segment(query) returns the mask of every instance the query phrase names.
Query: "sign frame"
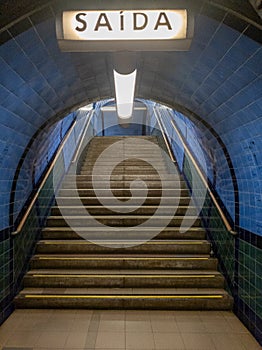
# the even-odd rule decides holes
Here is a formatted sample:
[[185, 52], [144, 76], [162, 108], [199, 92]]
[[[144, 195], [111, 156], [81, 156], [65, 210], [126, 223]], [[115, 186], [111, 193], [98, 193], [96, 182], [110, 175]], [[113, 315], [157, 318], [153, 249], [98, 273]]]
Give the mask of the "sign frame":
[[[168, 8], [158, 8], [154, 9], [150, 8], [142, 8], [130, 9], [125, 6], [122, 11], [148, 11], [153, 10], [158, 11], [187, 10], [187, 22], [186, 39], [175, 39], [161, 40], [157, 39], [143, 40], [89, 40], [66, 40], [63, 31], [63, 12], [71, 11], [67, 10], [61, 11], [56, 18], [56, 30], [58, 43], [61, 51], [66, 52], [123, 52], [134, 51], [132, 52], [141, 51], [185, 51], [189, 50], [194, 32], [194, 17], [192, 12], [187, 8], [178, 6], [173, 8], [169, 5]], [[92, 9], [88, 8], [86, 10], [80, 9], [71, 10], [76, 12], [87, 11], [99, 11], [103, 12], [112, 11], [121, 11], [123, 8], [113, 9], [111, 8], [103, 10]]]

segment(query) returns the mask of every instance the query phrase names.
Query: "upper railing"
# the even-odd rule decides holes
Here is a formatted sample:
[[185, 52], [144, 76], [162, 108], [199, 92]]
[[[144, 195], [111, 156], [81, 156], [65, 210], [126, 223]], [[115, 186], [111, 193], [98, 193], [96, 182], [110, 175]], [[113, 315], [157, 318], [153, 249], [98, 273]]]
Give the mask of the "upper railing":
[[[28, 207], [14, 232], [12, 232], [12, 235], [15, 236], [21, 233], [26, 222], [32, 210], [36, 203], [38, 198], [46, 183], [46, 182], [53, 170], [66, 145], [77, 125], [77, 121], [75, 120], [67, 132], [57, 151], [42, 180], [38, 187], [36, 192], [33, 197]], [[92, 119], [94, 114], [94, 109], [89, 114], [85, 122], [81, 132], [76, 141], [76, 148], [74, 153], [72, 162], [74, 162], [77, 158], [83, 142], [84, 137]]]
[[[210, 196], [228, 232], [229, 232], [233, 235], [237, 234], [229, 222], [224, 212], [218, 202], [215, 195], [210, 187], [206, 178], [202, 170], [199, 166], [195, 158], [186, 143], [179, 129], [176, 125], [172, 117], [170, 115], [170, 121], [180, 141], [183, 146], [185, 152], [192, 163], [198, 174], [203, 184]], [[157, 108], [154, 108], [154, 113], [158, 123], [170, 157], [173, 163], [175, 160], [173, 154], [172, 148], [168, 140], [171, 139], [167, 129], [164, 124], [159, 111]]]

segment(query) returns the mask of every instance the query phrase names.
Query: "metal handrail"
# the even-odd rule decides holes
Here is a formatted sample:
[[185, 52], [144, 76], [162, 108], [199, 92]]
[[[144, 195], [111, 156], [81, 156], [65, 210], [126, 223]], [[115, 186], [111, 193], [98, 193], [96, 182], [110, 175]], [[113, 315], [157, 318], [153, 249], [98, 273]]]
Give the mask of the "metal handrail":
[[156, 118], [161, 132], [167, 148], [168, 152], [170, 158], [173, 163], [176, 163], [176, 161], [174, 157], [169, 143], [166, 136], [168, 134], [166, 130], [166, 128], [164, 132], [164, 127], [159, 117], [155, 108], [153, 108], [154, 113]]
[[90, 113], [90, 115], [87, 123], [83, 131], [81, 136], [81, 140], [78, 147], [77, 148], [76, 152], [72, 161], [72, 163], [75, 163], [77, 161], [79, 153], [83, 143], [85, 136], [90, 124], [93, 117], [95, 113], [95, 110], [92, 110]]
[[233, 229], [217, 200], [205, 177], [202, 171], [196, 161], [190, 150], [186, 144], [183, 137], [182, 136], [173, 119], [171, 117], [170, 119], [171, 123], [177, 134], [187, 154], [194, 166], [197, 172], [201, 179], [218, 211], [225, 226], [228, 231], [233, 235], [237, 235], [237, 232], [233, 230]]
[[63, 141], [59, 147], [53, 160], [45, 175], [32, 199], [32, 200], [23, 217], [20, 222], [16, 230], [17, 231], [12, 232], [12, 236], [16, 236], [17, 235], [21, 232], [24, 225], [35, 203], [37, 199], [39, 194], [43, 188], [47, 179], [49, 176], [55, 165], [55, 164], [63, 149], [65, 144], [69, 138], [76, 124], [75, 120], [72, 125], [68, 131]]

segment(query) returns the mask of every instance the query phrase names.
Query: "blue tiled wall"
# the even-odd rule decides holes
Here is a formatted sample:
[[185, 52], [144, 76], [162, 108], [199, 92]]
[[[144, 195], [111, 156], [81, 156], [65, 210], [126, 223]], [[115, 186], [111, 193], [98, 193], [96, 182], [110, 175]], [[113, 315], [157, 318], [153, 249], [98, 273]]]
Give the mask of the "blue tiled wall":
[[[228, 289], [234, 297], [234, 310], [241, 319], [262, 344], [261, 326], [262, 322], [262, 300], [261, 296], [262, 290], [261, 268], [262, 256], [262, 239], [259, 231], [255, 231], [261, 219], [259, 206], [255, 207], [254, 201], [261, 197], [261, 190], [257, 185], [257, 180], [261, 178], [261, 165], [254, 154], [255, 143], [249, 143], [249, 136], [240, 143], [235, 141], [241, 148], [241, 152], [237, 147], [233, 149], [229, 148], [229, 152], [236, 164], [238, 159], [238, 166], [234, 167], [234, 173], [237, 178], [232, 178], [232, 171], [228, 157], [221, 145], [220, 141], [210, 126], [206, 127], [190, 115], [190, 119], [182, 114], [162, 106], [157, 106], [164, 124], [181, 172], [185, 175], [190, 187], [197, 186], [195, 201], [197, 205], [202, 197], [205, 205], [201, 205], [203, 221], [213, 246], [214, 251], [219, 260], [219, 266], [226, 278]], [[225, 213], [235, 229], [237, 235], [233, 236], [226, 228], [222, 221], [218, 211], [207, 192], [205, 186], [195, 169], [194, 165], [186, 154], [183, 144], [179, 142], [179, 138], [171, 122], [172, 119], [198, 164], [204, 173], [215, 195], [224, 209]], [[239, 210], [240, 225], [236, 224], [235, 210]], [[251, 226], [248, 231], [248, 222]], [[236, 186], [235, 182], [240, 185]]]
[[[17, 226], [11, 226], [6, 229], [0, 231], [0, 323], [9, 315], [13, 308], [13, 298], [17, 292], [20, 286], [22, 278], [28, 267], [29, 258], [33, 252], [48, 213], [53, 202], [56, 189], [53, 184], [53, 172], [51, 172], [39, 194], [38, 198], [29, 215], [20, 233], [15, 236], [11, 235]], [[15, 202], [15, 219], [20, 213], [24, 214], [23, 205], [31, 196], [38, 187], [38, 182], [42, 177], [59, 146], [65, 137], [72, 125], [74, 126], [73, 132], [70, 132], [66, 145], [56, 161], [56, 171], [55, 176], [57, 183], [63, 177], [73, 156], [83, 130], [87, 121], [87, 112], [76, 112], [68, 115], [64, 119], [45, 128], [38, 133], [22, 160], [20, 172], [17, 173], [17, 185], [14, 198]], [[12, 181], [9, 181], [10, 188], [6, 188], [6, 192], [10, 191]], [[71, 123], [75, 120], [75, 124]]]

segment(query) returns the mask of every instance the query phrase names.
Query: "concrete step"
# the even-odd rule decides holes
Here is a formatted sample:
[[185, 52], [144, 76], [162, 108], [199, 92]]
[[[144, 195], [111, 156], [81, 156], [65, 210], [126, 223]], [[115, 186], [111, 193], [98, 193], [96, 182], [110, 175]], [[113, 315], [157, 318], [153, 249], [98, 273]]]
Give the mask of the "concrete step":
[[[105, 207], [97, 205], [98, 206], [84, 206], [85, 210], [91, 214], [97, 216], [102, 215], [119, 215], [123, 209], [121, 206], [115, 206]], [[190, 216], [196, 215], [196, 211], [195, 207], [181, 206], [178, 207], [174, 206], [161, 206], [161, 212], [163, 215], [172, 211], [179, 216], [184, 216], [186, 212]], [[61, 206], [61, 204], [58, 208], [57, 206], [51, 208], [51, 216], [57, 216], [61, 215], [61, 210], [63, 214], [71, 216], [75, 215], [79, 215], [79, 212], [84, 208], [79, 206]], [[134, 206], [125, 207], [125, 209], [128, 209], [128, 215], [134, 215], [138, 216], [143, 215], [153, 215], [158, 208], [158, 206], [151, 206], [142, 206], [138, 208]]]
[[[165, 166], [166, 162], [164, 158], [163, 158], [161, 154], [157, 155], [151, 154], [148, 153], [148, 155], [140, 154], [140, 156], [131, 155], [130, 157], [126, 157], [126, 155], [120, 156], [119, 154], [113, 157], [107, 158], [104, 159], [100, 158], [99, 163], [99, 165], [108, 166], [112, 166], [112, 162], [120, 165], [127, 166], [145, 166], [150, 165], [153, 161], [153, 165], [162, 166], [160, 165]], [[98, 159], [99, 155], [91, 155], [89, 154], [83, 162], [82, 160], [82, 165], [88, 166]]]
[[95, 289], [89, 288], [85, 289], [71, 288], [66, 289], [58, 288], [54, 290], [50, 289], [26, 288], [15, 298], [15, 304], [16, 308], [35, 308], [52, 309], [56, 308], [85, 309], [141, 309], [174, 310], [228, 310], [232, 309], [232, 298], [222, 289], [211, 289], [205, 288], [199, 289], [195, 288], [181, 289], [177, 288], [159, 289], [153, 289], [149, 288], [145, 289], [137, 288], [138, 289], [122, 288], [103, 288]]
[[[188, 207], [191, 200], [185, 181], [177, 174], [168, 173], [168, 157], [163, 157], [161, 152], [155, 152], [154, 145], [141, 149], [135, 147], [128, 151], [128, 137], [96, 137], [91, 142], [85, 157], [82, 161], [82, 175], [66, 175], [57, 205], [53, 207], [51, 214], [47, 221], [47, 227], [42, 230], [42, 240], [37, 243], [36, 252], [30, 263], [30, 270], [24, 278], [24, 290], [15, 298], [16, 308], [55, 308], [128, 309], [227, 310], [232, 307], [232, 298], [223, 290], [224, 278], [217, 270], [217, 260], [210, 257], [211, 244], [205, 239], [206, 235], [199, 218], [194, 222], [196, 211], [192, 206]], [[103, 198], [96, 198], [92, 182], [93, 178], [92, 165], [100, 154], [110, 145], [119, 139], [125, 142], [119, 148], [119, 153], [106, 158], [99, 168], [98, 185]], [[149, 192], [146, 198], [140, 189], [135, 197], [131, 197], [130, 189], [134, 180], [141, 180], [145, 182]], [[123, 207], [122, 202], [128, 205], [130, 199], [144, 202], [142, 206], [134, 210], [134, 206], [129, 206], [130, 213], [119, 215]], [[129, 159], [120, 163], [111, 176], [108, 171], [113, 161], [117, 161], [120, 154]], [[109, 180], [113, 194], [118, 198], [120, 204], [115, 207], [115, 199], [106, 194], [105, 185]], [[177, 212], [167, 227], [166, 221], [168, 212], [172, 209]], [[162, 186], [169, 188], [168, 197], [162, 198]], [[153, 167], [140, 160], [142, 157], [152, 159]], [[189, 228], [185, 233], [179, 228], [184, 220]], [[150, 219], [150, 227], [136, 227]], [[76, 231], [67, 225], [66, 219], [70, 219]], [[97, 227], [94, 224], [94, 219], [106, 226]], [[159, 139], [146, 137], [157, 145]], [[76, 183], [78, 187], [77, 193], [72, 188], [72, 183]], [[160, 175], [155, 171], [154, 167], [160, 168]], [[107, 207], [103, 206], [100, 199]], [[80, 209], [84, 211], [82, 216]]]
[[[163, 175], [167, 174], [167, 173], [166, 169], [155, 169], [151, 167], [141, 168], [137, 168], [137, 169], [133, 167], [129, 169], [128, 169], [124, 167], [116, 167], [112, 172], [113, 175], [126, 175], [145, 176], [152, 175], [161, 177]], [[81, 169], [80, 171], [80, 175], [93, 175], [93, 170], [90, 166], [86, 169]], [[98, 171], [100, 175], [104, 175], [108, 174], [108, 169], [104, 167], [101, 167]], [[97, 175], [96, 173], [95, 176]]]
[[146, 242], [127, 240], [112, 241], [108, 240], [104, 241], [100, 241], [99, 245], [85, 240], [81, 240], [42, 240], [37, 243], [36, 252], [38, 254], [92, 254], [170, 254], [210, 254], [210, 243], [205, 240], [179, 240], [165, 241], [157, 240]]
[[190, 270], [217, 270], [217, 259], [203, 256], [188, 256], [184, 257], [171, 255], [171, 256], [166, 255], [162, 256], [157, 255], [143, 256], [136, 255], [128, 256], [123, 255], [121, 256], [115, 256], [114, 254], [101, 256], [97, 255], [84, 255], [60, 254], [56, 255], [53, 254], [49, 255], [36, 255], [30, 260], [30, 269], [97, 269], [119, 269], [120, 266], [123, 269], [141, 269]]
[[[132, 171], [133, 170], [137, 170], [139, 171], [144, 170], [146, 171], [152, 169], [155, 171], [157, 170], [161, 170], [164, 172], [168, 173], [166, 167], [166, 165], [162, 163], [162, 164], [155, 162], [152, 164], [148, 164], [144, 162], [144, 163], [139, 165], [135, 164], [127, 164], [119, 163], [115, 165], [114, 170], [117, 169], [124, 169]], [[106, 163], [102, 164], [102, 163], [96, 165], [96, 169], [101, 169], [101, 170], [105, 169], [108, 172], [109, 167], [113, 164], [111, 163]], [[82, 165], [81, 170], [88, 170], [91, 168], [93, 168], [90, 163], [85, 165]]]
[[148, 229], [144, 228], [137, 228], [134, 230], [131, 229], [127, 232], [123, 232], [122, 230], [116, 229], [112, 231], [109, 231], [105, 229], [82, 227], [77, 227], [77, 233], [69, 227], [47, 227], [42, 230], [42, 239], [45, 240], [55, 239], [56, 240], [61, 240], [82, 239], [82, 237], [88, 237], [89, 240], [117, 240], [122, 239], [139, 240], [142, 236], [145, 240], [147, 236], [149, 241], [151, 239], [155, 231], [156, 232], [153, 239], [180, 240], [178, 239], [187, 240], [196, 240], [198, 239], [203, 240], [206, 238], [206, 234], [205, 230], [200, 227], [192, 227], [185, 232], [180, 232], [180, 228], [174, 227], [170, 227], [166, 228], [159, 233], [159, 230], [156, 228], [152, 228]]
[[[140, 174], [139, 179], [150, 182], [151, 181], [157, 181], [161, 180], [166, 181], [176, 181], [180, 180], [181, 182], [184, 181], [184, 180], [181, 175], [175, 174], [161, 174], [161, 178], [157, 175], [144, 174]], [[100, 174], [96, 175], [96, 180], [103, 181], [110, 179], [110, 181], [132, 181], [137, 179], [137, 175], [135, 174], [114, 175], [106, 174]], [[82, 181], [92, 181], [93, 177], [91, 176], [93, 175], [69, 174], [65, 176], [64, 181], [66, 181], [70, 182], [75, 181], [78, 183]]]
[[70, 225], [79, 226], [86, 227], [84, 226], [93, 227], [96, 225], [96, 221], [104, 225], [114, 227], [125, 227], [129, 226], [133, 227], [144, 223], [150, 221], [150, 227], [172, 226], [181, 226], [182, 222], [185, 225], [196, 227], [201, 227], [201, 220], [192, 216], [176, 216], [167, 223], [167, 219], [166, 216], [154, 215], [156, 216], [146, 215], [135, 216], [129, 215], [111, 215], [105, 216], [101, 215], [97, 216], [79, 216], [71, 215], [73, 216], [66, 215], [68, 216], [49, 216], [47, 220], [47, 227], [61, 227], [68, 226], [68, 221], [70, 221]]
[[[99, 199], [96, 197], [81, 197], [81, 198], [73, 196], [72, 197], [64, 196], [58, 196], [57, 199], [57, 203], [67, 206], [72, 206], [79, 205], [79, 200], [85, 206], [101, 205], [100, 199], [103, 203], [103, 205], [110, 206], [114, 205], [115, 198], [109, 197], [100, 197]], [[189, 205], [190, 201], [190, 197], [187, 196], [183, 197], [163, 197], [165, 198], [157, 197], [146, 197], [142, 205], [149, 205], [147, 206], [153, 205], [158, 206], [161, 201], [161, 206], [166, 206], [173, 205], [177, 203], [180, 205], [185, 206]], [[126, 202], [131, 198], [130, 196], [126, 197], [119, 197], [117, 198], [119, 201]], [[141, 197], [133, 196], [132, 197], [132, 200], [136, 201], [140, 201]]]
[[[189, 190], [187, 189], [175, 189], [171, 188], [169, 189], [165, 189], [168, 193], [169, 198], [170, 197], [177, 197], [181, 195], [183, 197], [189, 196]], [[132, 193], [130, 189], [110, 189], [111, 193], [112, 192], [115, 197], [127, 197], [132, 195]], [[82, 188], [78, 189], [78, 193], [80, 197], [93, 197], [97, 195], [95, 191], [92, 189], [80, 189]], [[157, 189], [153, 188], [155, 189], [147, 189], [146, 197], [161, 197], [163, 192], [162, 189]], [[75, 195], [75, 190], [73, 189], [61, 189], [59, 192], [59, 196], [64, 197], [69, 197]], [[138, 188], [134, 188], [131, 190], [135, 191], [136, 197], [139, 197], [141, 191], [141, 196], [145, 197], [145, 189]], [[100, 197], [104, 197], [109, 194], [108, 193], [108, 189], [99, 189], [99, 195]]]
[[68, 288], [95, 288], [99, 287], [110, 288], [194, 288], [224, 288], [224, 279], [220, 273], [216, 271], [180, 270], [181, 271], [172, 270], [168, 271], [164, 270], [126, 270], [122, 269], [118, 270], [101, 270], [97, 269], [91, 270], [54, 270], [30, 270], [26, 275], [24, 279], [24, 287], [53, 288], [59, 287]]
[[[163, 181], [163, 182], [159, 179], [160, 180], [150, 181], [146, 181], [144, 182], [149, 189], [160, 189], [164, 187], [168, 188], [179, 189], [187, 189], [187, 185], [186, 185], [185, 181]], [[130, 189], [130, 185], [131, 186], [133, 181], [120, 181], [112, 180], [108, 179], [107, 181], [95, 181], [96, 187], [101, 188], [105, 188], [105, 187], [108, 183], [110, 180], [110, 188], [126, 189]], [[82, 180], [84, 181], [80, 181], [74, 182], [77, 184], [77, 188], [80, 189], [92, 189], [94, 184], [94, 181], [86, 181]], [[62, 189], [71, 189], [72, 187], [72, 182], [70, 181], [64, 181], [62, 185]]]

